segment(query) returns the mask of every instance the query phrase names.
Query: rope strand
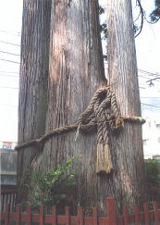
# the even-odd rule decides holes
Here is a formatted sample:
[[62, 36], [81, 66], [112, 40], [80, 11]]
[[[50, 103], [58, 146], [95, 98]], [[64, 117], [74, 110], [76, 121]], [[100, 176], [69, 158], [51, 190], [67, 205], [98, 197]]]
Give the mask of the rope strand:
[[124, 126], [124, 122], [138, 123], [142, 124], [146, 122], [143, 118], [134, 116], [121, 116], [117, 105], [116, 98], [110, 87], [102, 87], [97, 90], [93, 96], [88, 106], [84, 112], [79, 116], [76, 123], [63, 127], [56, 128], [49, 132], [44, 135], [38, 139], [33, 140], [26, 143], [22, 143], [15, 147], [15, 150], [20, 150], [32, 146], [38, 148], [38, 151], [42, 151], [45, 142], [49, 139], [56, 135], [60, 135], [60, 134], [73, 131], [77, 129], [75, 140], [76, 141], [78, 137], [80, 131], [86, 130], [90, 128], [97, 128], [97, 160], [96, 169], [97, 173], [110, 173], [113, 168], [110, 149], [109, 144], [109, 130], [113, 130], [111, 131], [122, 129]]

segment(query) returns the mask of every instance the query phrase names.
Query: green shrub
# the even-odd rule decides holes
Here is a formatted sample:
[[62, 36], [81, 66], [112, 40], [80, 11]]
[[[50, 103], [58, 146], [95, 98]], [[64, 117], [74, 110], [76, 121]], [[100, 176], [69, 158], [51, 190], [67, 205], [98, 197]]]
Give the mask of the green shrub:
[[153, 188], [153, 186], [157, 187], [160, 186], [160, 162], [156, 159], [149, 159], [149, 160], [145, 162], [146, 178], [147, 184], [150, 188], [152, 186]]
[[66, 203], [71, 197], [72, 193], [72, 189], [75, 184], [75, 175], [68, 172], [68, 170], [71, 166], [74, 159], [75, 158], [72, 158], [63, 164], [58, 166], [59, 167], [55, 170], [45, 171], [38, 170], [30, 171], [29, 178], [28, 190], [29, 195], [28, 196], [28, 200], [22, 203], [24, 204], [21, 205], [25, 206], [30, 205], [35, 210], [39, 209], [39, 206], [43, 205], [50, 206], [57, 205], [61, 204], [65, 199]]

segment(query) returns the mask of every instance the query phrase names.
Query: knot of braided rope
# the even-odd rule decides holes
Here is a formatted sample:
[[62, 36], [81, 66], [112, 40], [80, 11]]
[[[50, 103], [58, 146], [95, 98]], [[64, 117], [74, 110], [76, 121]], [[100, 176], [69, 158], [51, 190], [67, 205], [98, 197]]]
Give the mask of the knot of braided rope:
[[97, 155], [96, 172], [99, 173], [110, 173], [113, 168], [111, 157], [111, 155], [109, 145], [109, 138], [108, 134], [109, 130], [116, 130], [124, 126], [124, 122], [122, 118], [120, 117], [120, 113], [117, 106], [116, 98], [114, 94], [111, 90], [110, 87], [102, 87], [96, 91], [89, 105], [85, 111], [80, 115], [77, 121], [78, 125], [78, 132], [79, 130], [81, 125], [89, 124], [92, 123], [96, 123], [97, 125]]
[[29, 147], [34, 147], [38, 150], [37, 154], [33, 160], [40, 156], [40, 155], [43, 150], [44, 143], [55, 135], [59, 135], [65, 132], [69, 132], [73, 131], [77, 129], [76, 140], [80, 129], [81, 130], [88, 130], [88, 128], [92, 128], [97, 127], [97, 152], [96, 173], [110, 173], [113, 168], [111, 157], [111, 152], [109, 146], [109, 132], [112, 131], [118, 130], [124, 126], [124, 122], [138, 123], [142, 124], [146, 121], [140, 117], [121, 116], [117, 106], [116, 98], [109, 86], [100, 88], [96, 91], [89, 104], [85, 111], [79, 116], [76, 123], [62, 127], [55, 128], [51, 131], [50, 131], [39, 138], [25, 143], [20, 144], [14, 148], [16, 150], [20, 150]]

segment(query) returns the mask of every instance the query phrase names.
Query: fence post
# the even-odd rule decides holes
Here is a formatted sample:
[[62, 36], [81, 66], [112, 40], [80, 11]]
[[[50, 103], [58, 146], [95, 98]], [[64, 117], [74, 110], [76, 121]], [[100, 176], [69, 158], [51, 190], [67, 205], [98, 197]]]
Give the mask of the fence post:
[[53, 215], [52, 220], [52, 225], [56, 225], [57, 223], [57, 215], [56, 206], [53, 206], [52, 209], [52, 217]]
[[69, 207], [66, 206], [65, 209], [66, 223], [66, 225], [70, 225], [70, 220]]
[[83, 225], [83, 212], [82, 207], [78, 207], [77, 212], [78, 210], [77, 220], [76, 225]]
[[43, 204], [40, 208], [39, 222], [39, 225], [43, 225], [44, 223], [44, 207]]
[[20, 223], [20, 209], [18, 204], [16, 207], [16, 225], [19, 225]]
[[126, 206], [125, 205], [123, 210], [124, 220], [124, 225], [128, 225], [129, 223], [128, 214], [129, 216], [128, 207]]
[[28, 225], [31, 225], [32, 223], [32, 216], [31, 207], [29, 205], [28, 210], [28, 215], [27, 213], [28, 219]]
[[155, 225], [159, 225], [158, 211], [158, 204], [155, 200], [153, 203], [153, 207], [155, 220]]
[[144, 203], [143, 207], [144, 206], [145, 222], [145, 225], [149, 225], [149, 220], [148, 207], [148, 203]]
[[106, 199], [106, 207], [107, 211], [108, 223], [110, 225], [117, 225], [117, 221], [116, 208], [116, 202], [114, 198], [112, 197], [110, 197]]
[[97, 208], [93, 207], [92, 209], [92, 213], [93, 225], [97, 225], [98, 223], [98, 217]]
[[139, 209], [137, 205], [133, 205], [133, 212], [135, 216], [135, 225], [140, 225], [140, 213]]
[[9, 205], [6, 205], [5, 210], [5, 220], [4, 218], [5, 223], [3, 224], [8, 225], [9, 223]]

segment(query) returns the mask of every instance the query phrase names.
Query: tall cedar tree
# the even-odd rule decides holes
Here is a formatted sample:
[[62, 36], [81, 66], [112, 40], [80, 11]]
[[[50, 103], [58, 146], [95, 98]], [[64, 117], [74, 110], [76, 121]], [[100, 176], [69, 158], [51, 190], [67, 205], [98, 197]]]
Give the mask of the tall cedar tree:
[[[18, 132], [18, 142], [21, 143], [26, 142], [39, 137], [45, 133], [46, 114], [47, 106], [47, 87], [48, 79], [49, 57], [49, 42], [50, 28], [51, 6], [51, 0], [23, 0], [23, 13], [22, 26], [21, 49], [20, 79], [19, 102], [19, 112], [18, 117], [19, 121]], [[18, 202], [22, 200], [26, 195], [26, 191], [22, 185], [26, 177], [26, 171], [35, 153], [35, 149], [29, 148], [18, 152], [18, 166], [17, 170], [18, 174]]]
[[[64, 126], [75, 122], [80, 114], [84, 111], [95, 91], [105, 82], [103, 64], [99, 26], [97, 0], [68, 0], [54, 0], [49, 8], [50, 1], [24, 1], [21, 64], [20, 100], [19, 113], [20, 117], [19, 124], [19, 143], [38, 137], [44, 133], [45, 119], [46, 117], [46, 127], [45, 132], [50, 131], [56, 127]], [[126, 202], [132, 203], [141, 198], [142, 189], [141, 184], [143, 180], [143, 160], [141, 134], [141, 126], [128, 124], [122, 133], [111, 141], [114, 170], [111, 174], [102, 176], [96, 175], [96, 132], [80, 133], [75, 143], [75, 132], [66, 133], [52, 138], [45, 143], [42, 154], [39, 158], [39, 169], [56, 169], [58, 164], [73, 156], [76, 157], [76, 163], [72, 166], [77, 176], [76, 195], [76, 204], [80, 204], [84, 206], [98, 206], [102, 211], [106, 209], [104, 199], [108, 196], [115, 196], [120, 203]], [[117, 16], [121, 29], [116, 27], [120, 33], [118, 43], [113, 34], [112, 39], [118, 49], [115, 55], [110, 57], [109, 63], [111, 64], [109, 72], [116, 72], [111, 77], [112, 83], [121, 81], [117, 88], [113, 87], [117, 96], [120, 94], [119, 107], [123, 105], [121, 112], [128, 115], [140, 115], [138, 88], [136, 72], [136, 63], [131, 19], [131, 8], [130, 1], [126, 0], [119, 0], [117, 5], [114, 0], [113, 6], [121, 11]], [[18, 170], [24, 172], [30, 163], [34, 153], [34, 148], [27, 148], [19, 151]], [[48, 39], [50, 29], [50, 49], [48, 53]], [[128, 84], [121, 82], [127, 78], [123, 75], [127, 76]], [[120, 61], [114, 61], [114, 57], [120, 58]], [[48, 98], [46, 101], [46, 89], [48, 89]], [[22, 179], [22, 172], [19, 176], [19, 183]], [[114, 54], [112, 45], [110, 54]], [[113, 14], [118, 10], [111, 9]], [[43, 130], [37, 127], [42, 124]], [[49, 74], [48, 71], [48, 56], [49, 58]], [[121, 25], [125, 25], [125, 29], [122, 29]], [[50, 8], [51, 10], [51, 24], [50, 21]], [[47, 72], [45, 78], [44, 75], [43, 71]], [[124, 41], [126, 45], [120, 46]], [[122, 57], [117, 56], [123, 52]], [[41, 11], [37, 8], [42, 6]], [[115, 18], [112, 14], [110, 18]], [[127, 85], [125, 89], [122, 85]], [[44, 51], [45, 55], [40, 53]], [[43, 96], [40, 95], [43, 90]], [[46, 103], [48, 107], [46, 112]], [[39, 69], [42, 73], [38, 73]], [[122, 93], [126, 93], [124, 97]], [[114, 76], [117, 76], [116, 81]]]

